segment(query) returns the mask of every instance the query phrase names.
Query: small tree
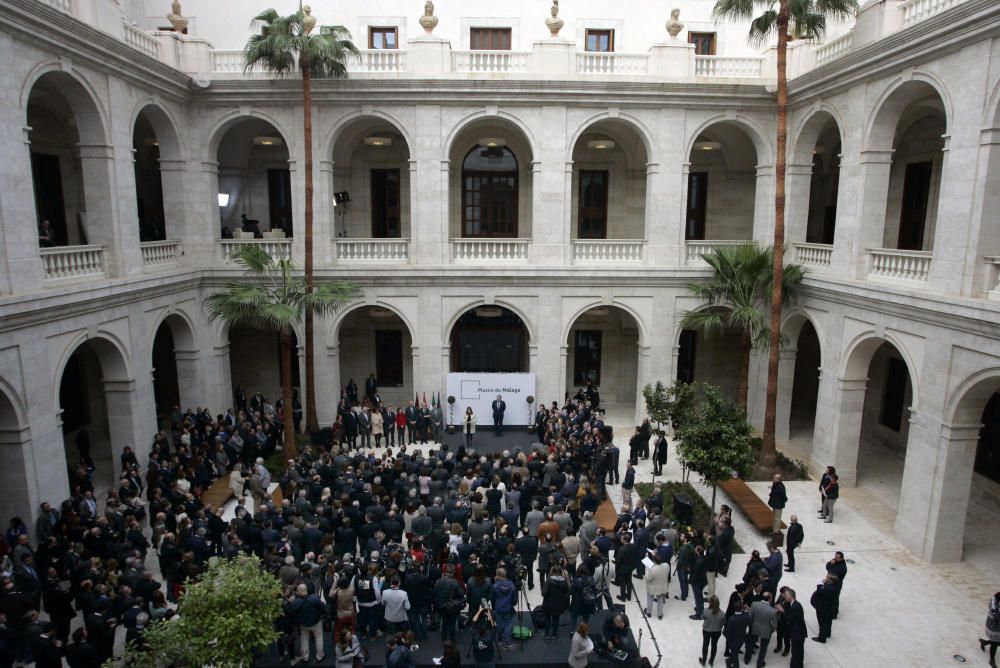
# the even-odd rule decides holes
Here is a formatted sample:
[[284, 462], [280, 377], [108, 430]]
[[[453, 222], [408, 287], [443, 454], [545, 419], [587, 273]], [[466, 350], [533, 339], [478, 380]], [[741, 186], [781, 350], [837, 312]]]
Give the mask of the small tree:
[[695, 404], [696, 390], [694, 385], [677, 379], [672, 386], [668, 387], [659, 381], [653, 386], [647, 384], [643, 390], [643, 394], [647, 413], [652, 421], [660, 428], [669, 424], [674, 430], [675, 435], [682, 424], [689, 418]]
[[130, 646], [123, 656], [106, 664], [113, 666], [146, 666], [180, 664], [190, 666], [212, 666], [216, 668], [247, 668], [253, 665], [255, 655], [263, 652], [280, 636], [274, 624], [282, 612], [281, 585], [276, 578], [263, 571], [258, 557], [250, 555], [228, 560], [211, 560], [207, 571], [194, 582], [188, 584], [173, 619], [152, 624], [142, 635], [149, 648], [142, 652]]
[[732, 476], [733, 472], [744, 478], [752, 469], [755, 463], [755, 455], [752, 445], [752, 428], [746, 418], [746, 413], [730, 399], [717, 387], [706, 384], [701, 387], [702, 398], [688, 420], [682, 424], [678, 436], [677, 455], [686, 467], [701, 475], [704, 483], [712, 486], [712, 512], [715, 507], [717, 485]]

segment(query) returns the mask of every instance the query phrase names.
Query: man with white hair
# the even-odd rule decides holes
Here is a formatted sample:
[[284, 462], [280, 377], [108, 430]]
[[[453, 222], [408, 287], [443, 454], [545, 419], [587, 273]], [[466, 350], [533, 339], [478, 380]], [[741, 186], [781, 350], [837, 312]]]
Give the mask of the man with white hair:
[[271, 475], [265, 465], [263, 457], [257, 457], [255, 465], [255, 471], [261, 476], [261, 480], [265, 490], [269, 489], [271, 482]]
[[325, 606], [320, 598], [315, 594], [309, 595], [306, 584], [299, 584], [290, 600], [289, 608], [300, 630], [300, 649], [299, 656], [292, 660], [292, 666], [304, 661], [308, 662], [310, 654], [310, 638], [314, 640], [316, 652], [316, 662], [321, 663], [325, 656], [325, 649], [323, 635], [323, 620], [325, 613]]

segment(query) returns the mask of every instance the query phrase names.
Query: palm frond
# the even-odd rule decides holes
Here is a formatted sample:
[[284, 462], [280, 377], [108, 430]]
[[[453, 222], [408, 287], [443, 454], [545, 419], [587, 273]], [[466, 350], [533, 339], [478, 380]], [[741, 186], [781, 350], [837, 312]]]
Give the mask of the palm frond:
[[751, 21], [748, 37], [748, 41], [750, 44], [758, 47], [767, 44], [776, 33], [777, 29], [777, 24], [778, 12], [772, 9], [769, 9]]
[[859, 7], [857, 0], [815, 0], [815, 6], [814, 11], [839, 20], [846, 20], [856, 15]]
[[732, 21], [748, 19], [753, 16], [755, 5], [755, 0], [718, 0], [713, 8], [712, 14], [714, 19], [719, 20], [727, 20]]

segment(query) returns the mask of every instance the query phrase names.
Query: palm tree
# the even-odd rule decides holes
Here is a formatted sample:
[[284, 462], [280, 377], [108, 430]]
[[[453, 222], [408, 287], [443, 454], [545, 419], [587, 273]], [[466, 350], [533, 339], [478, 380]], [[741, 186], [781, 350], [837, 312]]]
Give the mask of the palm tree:
[[[688, 285], [689, 291], [706, 303], [702, 308], [683, 312], [681, 319], [681, 328], [701, 331], [708, 337], [734, 328], [740, 332], [741, 367], [738, 400], [740, 407], [745, 410], [747, 405], [749, 361], [752, 348], [762, 349], [772, 345], [772, 331], [764, 312], [773, 292], [771, 288], [773, 259], [774, 254], [771, 248], [762, 248], [752, 243], [742, 245], [717, 247], [703, 258], [713, 270], [713, 276], [707, 281]], [[804, 271], [800, 265], [789, 265], [783, 273], [784, 288], [780, 291], [786, 301], [794, 298], [795, 287], [800, 281]]]
[[[249, 38], [244, 49], [244, 71], [248, 72], [258, 69], [280, 77], [297, 71], [301, 72], [304, 122], [303, 126], [305, 199], [304, 224], [305, 260], [304, 272], [307, 292], [313, 290], [313, 150], [312, 127], [312, 78], [347, 77], [346, 64], [348, 59], [359, 55], [359, 51], [350, 39], [350, 32], [344, 26], [324, 26], [319, 34], [311, 33], [316, 21], [309, 13], [309, 7], [303, 8], [300, 1], [300, 11], [288, 16], [280, 16], [275, 9], [269, 9], [254, 17], [251, 28], [257, 32]], [[306, 421], [308, 431], [318, 430], [315, 392], [312, 312], [307, 311], [305, 323], [306, 379]]]
[[[749, 40], [752, 44], [761, 45], [769, 42], [774, 35], [777, 39], [777, 117], [775, 173], [776, 177], [773, 269], [770, 336], [765, 413], [762, 437], [761, 461], [763, 467], [772, 467], [775, 462], [775, 431], [781, 308], [783, 301], [782, 290], [787, 282], [783, 279], [785, 234], [784, 226], [788, 96], [787, 91], [787, 43], [791, 37], [811, 39], [823, 37], [827, 16], [845, 20], [857, 13], [858, 0], [717, 0], [713, 10], [714, 17], [729, 20], [750, 20]], [[759, 16], [753, 17], [758, 7], [763, 10]]]
[[281, 346], [281, 365], [284, 432], [284, 453], [290, 457], [297, 456], [292, 405], [292, 345], [293, 325], [311, 312], [322, 315], [335, 312], [358, 297], [359, 291], [354, 284], [339, 282], [328, 282], [312, 289], [308, 287], [290, 259], [273, 259], [262, 247], [250, 245], [241, 249], [233, 258], [245, 271], [247, 280], [231, 282], [223, 292], [211, 294], [206, 301], [205, 309], [210, 320], [221, 319], [235, 326], [241, 325], [279, 333]]

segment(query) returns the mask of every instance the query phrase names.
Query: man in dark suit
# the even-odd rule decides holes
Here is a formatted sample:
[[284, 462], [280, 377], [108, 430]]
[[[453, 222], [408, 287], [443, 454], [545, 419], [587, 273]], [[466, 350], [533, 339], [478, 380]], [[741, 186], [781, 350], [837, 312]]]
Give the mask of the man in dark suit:
[[65, 652], [66, 658], [70, 668], [100, 668], [101, 664], [101, 660], [96, 648], [88, 640], [86, 632], [84, 628], [79, 628], [73, 634], [73, 643], [65, 647]]
[[780, 474], [775, 474], [769, 496], [768, 505], [773, 509], [773, 518], [772, 533], [779, 533], [781, 528], [783, 510], [787, 502], [787, 493]]
[[24, 554], [21, 559], [21, 565], [14, 572], [14, 582], [17, 588], [21, 593], [35, 601], [36, 607], [40, 607], [42, 590], [42, 584], [41, 579], [35, 568], [33, 556], [29, 554]]
[[828, 573], [822, 582], [813, 593], [810, 602], [816, 613], [819, 630], [818, 636], [812, 638], [815, 642], [824, 643], [831, 634], [834, 606], [837, 595], [837, 577]]
[[417, 423], [419, 416], [419, 410], [414, 406], [413, 402], [409, 402], [407, 407], [404, 412], [407, 428], [408, 436], [407, 440], [409, 444], [415, 444], [416, 442]]
[[621, 546], [615, 550], [615, 562], [616, 583], [620, 588], [619, 600], [624, 601], [630, 600], [633, 590], [633, 574], [639, 562], [640, 556], [637, 548], [632, 542], [632, 537], [630, 533], [626, 532], [621, 535]]
[[804, 656], [804, 641], [808, 633], [804, 617], [804, 610], [802, 606], [796, 599], [795, 589], [787, 588], [784, 594], [784, 599], [781, 609], [784, 614], [789, 636], [791, 643], [791, 651], [790, 668], [803, 668]]
[[62, 668], [62, 643], [55, 638], [54, 632], [55, 628], [53, 623], [45, 622], [42, 626], [42, 632], [30, 638], [30, 646], [35, 659], [35, 668]]
[[96, 610], [85, 616], [85, 627], [87, 631], [87, 635], [91, 638], [102, 663], [113, 655], [116, 622], [109, 615], [110, 606], [107, 600], [98, 601]]
[[505, 402], [502, 399], [501, 395], [497, 395], [496, 399], [492, 404], [492, 414], [496, 438], [502, 436], [503, 430], [503, 423], [506, 406]]
[[798, 521], [797, 515], [792, 514], [790, 518], [790, 523], [787, 530], [786, 543], [787, 563], [785, 568], [786, 572], [795, 572], [795, 559], [794, 552], [802, 543], [804, 539], [804, 530], [802, 526]]

